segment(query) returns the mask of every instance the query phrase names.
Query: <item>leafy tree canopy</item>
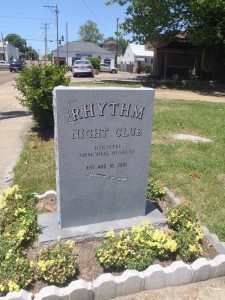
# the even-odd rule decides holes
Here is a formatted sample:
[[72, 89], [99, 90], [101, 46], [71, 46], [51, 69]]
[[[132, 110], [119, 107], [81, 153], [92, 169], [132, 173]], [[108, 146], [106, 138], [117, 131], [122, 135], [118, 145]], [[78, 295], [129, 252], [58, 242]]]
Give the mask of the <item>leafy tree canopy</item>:
[[94, 22], [90, 20], [87, 21], [87, 22], [79, 27], [79, 31], [78, 32], [80, 40], [90, 42], [97, 44], [98, 44], [103, 40], [104, 36], [104, 35], [100, 33], [99, 29], [97, 28], [97, 24]]
[[142, 0], [110, 0], [107, 4], [117, 3], [120, 5], [126, 5], [127, 9], [126, 10], [127, 17], [121, 27], [126, 33], [133, 33], [133, 39], [143, 42], [148, 41], [153, 41], [161, 35], [168, 36], [174, 36], [181, 31], [185, 31], [189, 33], [189, 40], [197, 44], [203, 42], [208, 45], [212, 45], [216, 43], [225, 43], [225, 5], [224, 0]]
[[27, 47], [26, 42], [26, 40], [22, 38], [21, 37], [20, 35], [13, 33], [9, 34], [4, 38], [4, 40], [9, 42], [10, 44], [19, 49], [19, 52], [24, 53], [26, 49], [26, 52], [30, 58], [35, 59], [39, 58], [38, 57], [38, 54], [36, 50], [35, 50], [30, 46]]
[[22, 37], [14, 33], [10, 33], [12, 34], [8, 34], [5, 38], [4, 40], [8, 41], [12, 46], [13, 44], [13, 46], [18, 48], [20, 52], [24, 52], [24, 48], [23, 41], [25, 41], [21, 38]]

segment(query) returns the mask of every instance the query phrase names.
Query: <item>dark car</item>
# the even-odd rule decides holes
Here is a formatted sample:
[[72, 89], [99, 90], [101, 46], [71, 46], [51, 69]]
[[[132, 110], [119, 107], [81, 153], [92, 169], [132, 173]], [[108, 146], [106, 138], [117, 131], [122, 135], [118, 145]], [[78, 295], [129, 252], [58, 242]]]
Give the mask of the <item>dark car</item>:
[[10, 61], [10, 65], [9, 69], [10, 67], [10, 72], [15, 72], [22, 71], [23, 67], [23, 61], [19, 59], [15, 59]]

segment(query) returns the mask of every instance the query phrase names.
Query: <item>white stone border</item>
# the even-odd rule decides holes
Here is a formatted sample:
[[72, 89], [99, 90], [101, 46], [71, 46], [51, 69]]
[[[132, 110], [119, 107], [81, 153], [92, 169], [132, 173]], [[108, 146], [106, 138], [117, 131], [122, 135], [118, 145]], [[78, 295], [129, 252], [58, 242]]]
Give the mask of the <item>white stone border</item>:
[[[91, 300], [106, 300], [121, 296], [129, 295], [146, 290], [159, 289], [170, 286], [177, 286], [206, 280], [218, 277], [225, 276], [225, 242], [220, 242], [218, 236], [210, 233], [206, 227], [202, 227], [204, 235], [216, 249], [219, 254], [214, 259], [210, 260], [203, 258], [198, 259], [190, 265], [185, 263], [182, 261], [176, 261], [167, 267], [163, 267], [157, 264], [149, 267], [144, 271], [140, 272], [133, 270], [126, 270], [119, 276], [114, 276], [109, 273], [102, 274], [95, 280], [91, 282], [87, 282], [81, 279], [71, 282], [67, 287], [61, 288], [54, 286], [43, 287], [38, 294], [29, 293], [22, 289], [18, 292], [10, 292], [4, 297], [0, 297], [0, 300], [76, 300], [80, 299]], [[167, 196], [173, 205], [179, 204], [180, 200], [173, 195], [166, 187], [165, 189]]]

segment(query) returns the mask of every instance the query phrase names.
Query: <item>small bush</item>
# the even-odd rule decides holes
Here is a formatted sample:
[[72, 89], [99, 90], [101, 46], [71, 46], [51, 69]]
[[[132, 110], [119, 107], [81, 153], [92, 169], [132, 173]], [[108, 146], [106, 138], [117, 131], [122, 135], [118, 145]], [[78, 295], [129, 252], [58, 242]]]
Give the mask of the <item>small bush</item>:
[[174, 229], [176, 232], [175, 239], [177, 243], [178, 247], [178, 252], [182, 259], [187, 262], [191, 262], [198, 258], [203, 252], [201, 244], [202, 240], [204, 236], [202, 232], [201, 227], [196, 215], [195, 211], [189, 207], [184, 205], [183, 203], [172, 208], [168, 212], [168, 216], [167, 220], [170, 228]]
[[97, 56], [96, 58], [89, 58], [90, 61], [93, 67], [93, 69], [98, 69], [99, 71], [100, 67], [100, 60]]
[[[37, 222], [37, 213], [35, 199], [33, 195], [29, 194], [22, 193], [17, 185], [15, 185], [3, 191], [5, 192], [0, 196], [0, 231], [3, 239], [6, 238], [8, 245], [12, 244], [14, 248], [18, 248], [22, 246], [26, 247], [34, 241], [37, 233], [39, 229]], [[2, 243], [6, 243], [1, 238]]]
[[192, 230], [185, 228], [178, 232], [176, 236], [176, 240], [178, 247], [178, 252], [183, 261], [188, 262], [192, 262], [197, 259], [197, 258], [203, 254], [203, 250], [201, 245], [201, 241], [203, 237], [203, 235], [200, 228], [195, 228], [195, 230]]
[[148, 182], [147, 191], [147, 198], [150, 199], [160, 198], [164, 197], [166, 193], [165, 192], [164, 188], [161, 186], [159, 182], [155, 182], [151, 180]]
[[32, 114], [34, 119], [39, 127], [44, 128], [53, 127], [54, 122], [53, 115], [53, 107], [52, 103], [53, 97], [53, 91], [54, 87], [61, 85], [68, 86], [70, 82], [70, 79], [65, 77], [67, 71], [66, 67], [52, 64], [40, 64], [36, 65], [33, 64], [30, 68], [25, 67], [16, 81], [16, 88], [21, 92], [22, 96], [17, 98], [23, 106], [28, 108]]
[[168, 212], [167, 220], [171, 229], [178, 231], [188, 226], [189, 222], [194, 223], [198, 223], [198, 218], [197, 220], [196, 212], [191, 208], [190, 207], [183, 204], [180, 204], [176, 206], [169, 209]]
[[34, 276], [33, 268], [30, 263], [25, 257], [26, 253], [35, 240], [39, 229], [37, 222], [37, 214], [35, 200], [33, 195], [26, 194], [22, 193], [17, 185], [11, 187], [6, 189], [0, 197], [0, 271], [0, 295], [4, 295], [11, 291], [17, 291], [22, 288], [27, 288], [32, 283]]
[[137, 67], [136, 72], [139, 74], [145, 71], [145, 69], [144, 65], [140, 65], [138, 66]]
[[113, 231], [107, 233], [108, 238], [101, 246], [96, 249], [96, 255], [105, 271], [121, 271], [125, 269], [135, 269], [140, 271], [143, 270], [153, 263], [155, 258], [166, 259], [173, 256], [177, 249], [176, 243], [170, 234], [154, 228], [150, 226], [148, 222], [144, 222], [139, 226], [133, 226], [131, 230], [123, 230], [116, 236]]
[[145, 73], [150, 73], [151, 71], [151, 65], [146, 64], [144, 67], [145, 69]]
[[2, 296], [9, 292], [16, 291], [18, 291], [23, 288], [23, 289], [28, 288], [31, 284], [33, 280], [34, 273], [33, 271], [32, 264], [21, 255], [10, 250], [7, 254], [6, 259], [1, 262], [0, 263], [0, 295]]
[[49, 246], [44, 249], [37, 257], [37, 271], [40, 277], [45, 281], [49, 283], [58, 285], [62, 285], [66, 283], [71, 279], [75, 277], [77, 273], [77, 266], [76, 257], [72, 251], [75, 243], [69, 240], [65, 245], [60, 242], [54, 245]]

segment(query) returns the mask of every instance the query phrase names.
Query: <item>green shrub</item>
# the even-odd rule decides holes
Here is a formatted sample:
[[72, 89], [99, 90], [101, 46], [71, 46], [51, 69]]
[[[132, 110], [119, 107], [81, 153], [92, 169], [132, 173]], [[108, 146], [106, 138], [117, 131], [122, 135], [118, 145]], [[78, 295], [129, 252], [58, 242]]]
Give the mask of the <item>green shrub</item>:
[[150, 226], [148, 222], [144, 222], [139, 226], [133, 226], [131, 230], [123, 230], [116, 236], [112, 230], [107, 235], [108, 239], [102, 243], [102, 245], [96, 249], [96, 255], [105, 271], [121, 271], [125, 269], [135, 269], [141, 271], [151, 265], [156, 257], [160, 259], [166, 259], [173, 256], [176, 252], [177, 248], [176, 242], [172, 238], [170, 234], [154, 228]]
[[33, 195], [26, 194], [22, 193], [17, 185], [7, 188], [0, 197], [0, 271], [0, 295], [4, 295], [10, 291], [16, 291], [22, 288], [27, 288], [32, 282], [34, 277], [33, 270], [29, 262], [25, 257], [26, 253], [35, 240], [39, 229], [37, 222], [37, 214], [35, 200]]
[[60, 242], [54, 245], [49, 246], [43, 249], [41, 253], [37, 255], [37, 271], [40, 277], [45, 281], [49, 283], [58, 285], [62, 285], [66, 283], [71, 279], [75, 277], [77, 273], [77, 266], [76, 257], [72, 251], [75, 243], [71, 241], [67, 241], [67, 243], [63, 244]]
[[[17, 185], [15, 185], [3, 191], [5, 192], [0, 196], [0, 209], [1, 213], [0, 218], [0, 230], [2, 237], [7, 239], [7, 244], [10, 246], [12, 243], [13, 248], [26, 247], [31, 244], [35, 239], [37, 233], [39, 229], [37, 222], [37, 213], [35, 199], [33, 195], [29, 194], [22, 193]], [[6, 243], [0, 240], [0, 243]]]
[[70, 79], [65, 77], [67, 71], [66, 67], [56, 65], [52, 64], [42, 64], [34, 65], [34, 64], [29, 68], [25, 67], [16, 81], [16, 87], [22, 95], [22, 97], [18, 97], [19, 101], [23, 106], [28, 108], [32, 115], [38, 126], [44, 128], [53, 127], [54, 122], [53, 115], [53, 107], [52, 103], [53, 97], [53, 91], [54, 87], [61, 85], [68, 86], [70, 82]]
[[168, 211], [167, 220], [170, 228], [174, 230], [178, 231], [190, 225], [190, 223], [194, 223], [198, 224], [199, 223], [197, 218], [196, 213], [193, 209], [188, 206], [183, 204], [180, 204], [176, 206], [169, 209]]
[[18, 291], [23, 288], [24, 289], [29, 287], [33, 281], [34, 275], [32, 264], [21, 255], [12, 251], [11, 252], [9, 251], [6, 257], [6, 259], [1, 262], [0, 263], [0, 296], [2, 296], [10, 292], [14, 291]]
[[99, 71], [100, 67], [100, 60], [97, 56], [96, 58], [89, 58], [90, 61], [93, 67], [93, 69], [98, 69]]
[[183, 261], [188, 262], [192, 262], [198, 258], [202, 253], [203, 255], [203, 250], [201, 244], [201, 240], [203, 239], [203, 235], [200, 228], [194, 230], [186, 229], [188, 228], [184, 228], [178, 232], [176, 236], [176, 240], [178, 247], [178, 252]]
[[145, 72], [146, 73], [150, 73], [151, 71], [151, 65], [146, 64], [144, 67], [145, 69], [144, 68]]
[[167, 221], [168, 221], [169, 227], [177, 231], [175, 237], [178, 247], [178, 252], [181, 257], [184, 261], [191, 262], [198, 258], [203, 252], [201, 244], [202, 240], [204, 236], [202, 232], [201, 227], [196, 215], [195, 211], [189, 207], [183, 204], [181, 204], [169, 209]]
[[139, 74], [145, 71], [145, 69], [144, 65], [138, 65], [136, 71], [138, 74]]
[[160, 198], [164, 197], [166, 193], [165, 192], [164, 188], [161, 186], [159, 182], [155, 182], [151, 180], [149, 180], [147, 188], [147, 199], [151, 199]]

